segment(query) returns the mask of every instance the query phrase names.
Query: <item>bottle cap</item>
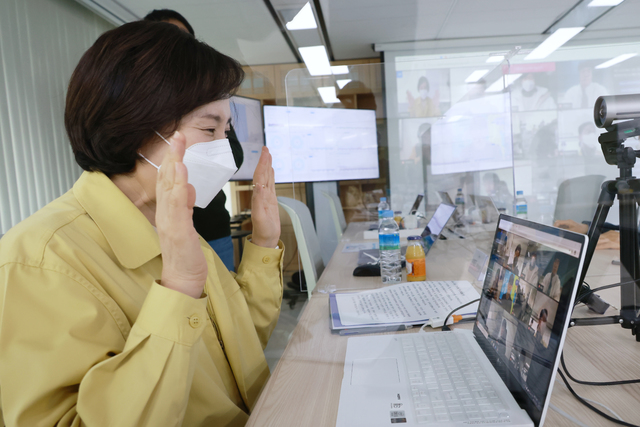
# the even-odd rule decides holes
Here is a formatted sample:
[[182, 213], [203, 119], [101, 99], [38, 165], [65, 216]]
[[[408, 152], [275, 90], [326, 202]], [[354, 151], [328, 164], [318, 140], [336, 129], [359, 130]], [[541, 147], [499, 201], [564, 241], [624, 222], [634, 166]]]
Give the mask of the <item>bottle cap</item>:
[[393, 218], [393, 211], [389, 210], [382, 210], [381, 213], [382, 217], [385, 218]]
[[386, 202], [387, 198], [385, 197], [381, 197], [380, 200], [382, 203], [383, 201]]
[[422, 240], [422, 237], [420, 236], [414, 235], [416, 236], [408, 236], [407, 239], [409, 241]]
[[394, 214], [398, 214], [401, 215], [402, 213], [402, 211], [401, 211], [397, 210], [399, 211], [394, 211]]
[[458, 188], [457, 192], [458, 191], [461, 192], [462, 190], [462, 188]]
[[517, 195], [523, 195], [523, 191], [522, 190], [518, 190], [520, 191], [517, 191]]

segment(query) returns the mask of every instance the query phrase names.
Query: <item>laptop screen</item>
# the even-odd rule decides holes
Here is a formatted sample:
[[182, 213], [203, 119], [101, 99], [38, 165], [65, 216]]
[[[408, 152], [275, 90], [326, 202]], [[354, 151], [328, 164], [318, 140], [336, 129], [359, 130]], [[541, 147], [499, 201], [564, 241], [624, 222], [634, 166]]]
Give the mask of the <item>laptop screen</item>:
[[585, 236], [507, 216], [501, 215], [498, 222], [474, 330], [477, 341], [504, 381], [520, 406], [527, 411], [537, 427], [547, 409], [551, 383], [557, 368], [561, 348], [571, 312], [586, 242]]
[[456, 210], [456, 207], [445, 203], [441, 203], [436, 210], [434, 214], [421, 234], [423, 239], [425, 254], [427, 254], [437, 239], [451, 217]]

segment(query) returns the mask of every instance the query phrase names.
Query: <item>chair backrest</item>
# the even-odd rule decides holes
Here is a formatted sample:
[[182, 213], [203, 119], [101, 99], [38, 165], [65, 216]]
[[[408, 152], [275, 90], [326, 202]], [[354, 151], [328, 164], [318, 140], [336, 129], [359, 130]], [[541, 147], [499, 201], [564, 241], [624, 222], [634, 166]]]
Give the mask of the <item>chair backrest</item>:
[[325, 267], [322, 258], [320, 244], [313, 223], [309, 209], [306, 205], [299, 201], [285, 197], [278, 197], [278, 202], [291, 218], [299, 253], [301, 260], [307, 286], [307, 290], [309, 298], [317, 282]]
[[568, 179], [562, 182], [559, 187], [558, 192], [554, 215], [554, 223], [556, 220], [571, 219], [579, 223], [583, 221], [592, 221], [597, 204], [602, 184], [606, 176], [601, 175], [587, 175], [585, 176]]
[[343, 232], [346, 228], [347, 224], [339, 197], [335, 194], [324, 191], [322, 191], [323, 196], [329, 200], [329, 204], [331, 208], [332, 218], [335, 226], [337, 238], [338, 243], [342, 237]]

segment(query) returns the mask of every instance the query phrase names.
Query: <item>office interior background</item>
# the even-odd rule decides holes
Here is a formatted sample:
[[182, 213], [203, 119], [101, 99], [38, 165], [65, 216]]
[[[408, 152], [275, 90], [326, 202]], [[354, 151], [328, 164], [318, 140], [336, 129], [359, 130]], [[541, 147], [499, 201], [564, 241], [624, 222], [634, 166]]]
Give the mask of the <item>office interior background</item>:
[[[289, 0], [180, 0], [1, 0], [0, 11], [0, 234], [68, 190], [81, 172], [73, 158], [63, 126], [64, 99], [69, 78], [80, 57], [102, 32], [144, 16], [154, 8], [177, 9], [193, 26], [198, 38], [242, 63], [247, 75], [237, 95], [259, 101], [261, 126], [252, 134], [278, 154], [274, 160], [279, 195], [300, 199], [310, 207], [326, 264], [338, 243], [324, 191], [338, 196], [347, 222], [376, 220], [379, 197], [388, 197], [392, 209], [407, 214], [417, 194], [426, 195], [419, 210], [427, 215], [442, 200], [442, 190], [454, 198], [462, 188], [469, 216], [474, 216], [472, 196], [490, 196], [498, 209], [512, 214], [517, 191], [522, 191], [527, 202], [529, 219], [551, 225], [555, 219], [590, 220], [602, 181], [616, 177], [619, 170], [605, 162], [597, 138], [601, 130], [594, 125], [593, 108], [597, 96], [640, 93], [640, 30], [635, 19], [640, 12], [640, 0]], [[295, 136], [299, 107], [321, 109], [327, 122], [344, 124], [339, 135], [321, 138], [327, 127]], [[230, 214], [239, 215], [250, 210], [251, 181], [234, 181], [225, 186]], [[290, 273], [301, 269], [289, 216], [281, 212], [284, 240], [288, 249], [284, 265]], [[630, 138], [625, 145], [638, 150], [638, 139]], [[608, 221], [618, 223], [615, 205]], [[250, 228], [250, 218], [239, 227]], [[320, 159], [332, 167], [319, 166]]]

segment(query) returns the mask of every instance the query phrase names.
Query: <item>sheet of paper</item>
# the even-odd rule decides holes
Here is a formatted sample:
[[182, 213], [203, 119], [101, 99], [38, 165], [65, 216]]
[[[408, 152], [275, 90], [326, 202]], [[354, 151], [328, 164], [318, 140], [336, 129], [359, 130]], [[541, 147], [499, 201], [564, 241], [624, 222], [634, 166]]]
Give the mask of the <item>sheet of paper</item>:
[[367, 250], [378, 249], [378, 243], [376, 242], [372, 242], [368, 243], [350, 243], [345, 245], [342, 250], [343, 253], [348, 253], [359, 252], [362, 250]]
[[[345, 326], [353, 326], [363, 324], [412, 323], [446, 316], [453, 309], [479, 297], [478, 293], [468, 281], [438, 281], [436, 282], [414, 282], [402, 283], [375, 290], [354, 293], [338, 294], [336, 298], [341, 323]], [[477, 311], [477, 305], [473, 305], [460, 311], [464, 313], [471, 313]]]

